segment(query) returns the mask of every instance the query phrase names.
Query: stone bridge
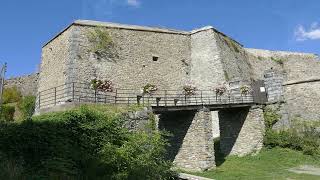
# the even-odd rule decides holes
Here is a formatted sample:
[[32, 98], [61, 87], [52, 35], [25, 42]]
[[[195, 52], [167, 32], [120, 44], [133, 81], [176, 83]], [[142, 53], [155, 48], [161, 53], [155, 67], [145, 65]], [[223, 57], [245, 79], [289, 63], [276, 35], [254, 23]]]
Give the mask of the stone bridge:
[[92, 89], [88, 83], [69, 83], [40, 92], [37, 97], [37, 113], [51, 112], [57, 110], [64, 110], [64, 108], [85, 103], [110, 104], [125, 105], [139, 104], [150, 107], [156, 115], [157, 125], [159, 129], [169, 131], [173, 135], [168, 139], [171, 145], [168, 149], [168, 159], [172, 160], [179, 168], [191, 171], [198, 171], [215, 168], [214, 143], [214, 134], [220, 133], [220, 147], [222, 152], [226, 155], [244, 155], [260, 150], [263, 144], [264, 125], [262, 109], [259, 105], [261, 101], [255, 92], [245, 95], [241, 95], [238, 88], [230, 91], [224, 95], [219, 96], [212, 90], [196, 90], [191, 94], [187, 94], [182, 90], [158, 90], [150, 94], [144, 94], [142, 90], [124, 89], [115, 89], [111, 92], [104, 92]]

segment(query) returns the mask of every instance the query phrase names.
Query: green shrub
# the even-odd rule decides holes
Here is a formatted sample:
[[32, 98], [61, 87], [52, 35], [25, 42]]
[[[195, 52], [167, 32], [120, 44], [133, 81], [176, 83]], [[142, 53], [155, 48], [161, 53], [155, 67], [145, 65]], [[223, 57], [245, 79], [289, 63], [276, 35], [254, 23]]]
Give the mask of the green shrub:
[[8, 158], [16, 159], [20, 156], [23, 161], [23, 176], [32, 179], [168, 179], [174, 175], [170, 170], [171, 165], [168, 161], [164, 160], [166, 142], [162, 137], [161, 133], [156, 131], [146, 132], [131, 132], [124, 128], [124, 116], [119, 113], [106, 113], [87, 107], [82, 107], [78, 109], [62, 113], [56, 113], [34, 117], [29, 121], [24, 121], [20, 124], [14, 123], [4, 123], [0, 124], [0, 151]]
[[4, 104], [17, 102], [21, 100], [22, 96], [20, 91], [15, 87], [10, 87], [12, 88], [5, 88], [3, 92], [3, 102]]
[[20, 159], [15, 159], [9, 158], [2, 153], [0, 151], [0, 179], [6, 179], [10, 180], [12, 179], [16, 180], [17, 179], [21, 180], [25, 179], [22, 175], [24, 171], [23, 164], [25, 163]]
[[270, 108], [265, 108], [264, 111], [263, 116], [264, 114], [264, 117], [265, 125], [267, 129], [271, 129], [273, 125], [281, 119], [281, 115], [280, 115], [274, 110]]
[[277, 63], [282, 66], [284, 65], [284, 61], [286, 60], [279, 58], [271, 57], [271, 60]]
[[30, 118], [34, 113], [35, 109], [35, 105], [36, 97], [34, 96], [26, 96], [22, 98], [18, 103], [18, 107], [20, 111], [22, 114], [22, 118], [25, 119]]
[[14, 121], [15, 106], [14, 108], [14, 106], [4, 105], [0, 107], [0, 121], [6, 122], [10, 121]]
[[264, 138], [264, 142], [265, 146], [270, 147], [278, 147], [289, 148], [295, 150], [301, 151], [305, 154], [312, 155], [316, 155], [316, 156], [320, 155], [320, 132], [317, 132], [315, 129], [311, 130], [306, 130], [302, 132], [300, 132], [293, 130], [280, 131], [278, 132], [270, 129], [266, 131], [266, 134]]

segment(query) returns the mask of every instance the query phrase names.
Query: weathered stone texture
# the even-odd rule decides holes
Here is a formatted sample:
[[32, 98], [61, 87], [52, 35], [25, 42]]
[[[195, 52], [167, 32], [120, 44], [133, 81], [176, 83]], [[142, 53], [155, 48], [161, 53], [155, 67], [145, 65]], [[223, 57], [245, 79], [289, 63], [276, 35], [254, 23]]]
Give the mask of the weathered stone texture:
[[222, 65], [218, 47], [215, 35], [215, 32], [211, 29], [202, 29], [204, 30], [195, 33], [191, 35], [191, 77], [190, 75], [192, 85], [193, 85], [200, 89], [209, 90], [216, 86], [221, 84], [225, 82], [226, 80], [224, 76], [223, 66]]
[[252, 49], [246, 48], [246, 51], [251, 55], [250, 62], [256, 65], [252, 66], [258, 77], [263, 77], [262, 75], [268, 70], [272, 69], [285, 74], [285, 79], [287, 82], [298, 81], [302, 81], [310, 79], [319, 78], [320, 76], [318, 72], [320, 71], [320, 62], [318, 58], [315, 54], [307, 53], [288, 52], [282, 51], [275, 51], [256, 49]]
[[16, 77], [17, 78], [12, 78], [5, 80], [5, 87], [3, 88], [12, 87], [17, 87], [17, 89], [21, 92], [23, 96], [30, 95], [36, 95], [37, 91], [38, 82], [39, 74], [37, 73], [31, 75]]
[[284, 100], [283, 93], [284, 90], [283, 90], [284, 76], [283, 74], [274, 70], [270, 70], [266, 71], [264, 76], [265, 84], [266, 89], [268, 98], [268, 102], [275, 102], [282, 101]]
[[276, 103], [271, 103], [266, 105], [264, 108], [264, 110], [271, 110], [277, 114], [280, 115], [280, 120], [274, 124], [272, 128], [276, 130], [285, 130], [289, 128], [290, 128], [291, 123], [289, 118], [288, 107], [286, 103], [284, 102], [274, 102]]
[[[319, 107], [320, 94], [318, 93], [320, 77], [320, 63], [319, 59], [316, 55], [307, 53], [298, 53], [292, 52], [274, 51], [251, 49], [246, 49], [251, 55], [257, 57], [257, 59], [252, 58], [250, 62], [255, 62], [255, 66], [253, 68], [256, 76], [261, 77], [262, 73], [266, 75], [265, 78], [266, 85], [268, 89], [269, 99], [271, 102], [284, 101], [284, 109], [287, 110], [280, 113], [282, 116], [286, 117], [279, 122], [277, 127], [280, 123], [282, 127], [289, 127], [290, 125], [289, 121], [297, 118], [309, 120], [319, 120], [320, 105]], [[274, 60], [281, 60], [282, 63], [277, 62]], [[282, 90], [282, 98], [276, 98], [280, 96]]]
[[[90, 43], [88, 40], [88, 34], [93, 31], [95, 27], [83, 26], [74, 26], [72, 41], [71, 53], [74, 60], [74, 67], [77, 76], [72, 76], [73, 81], [76, 80], [82, 82], [89, 82], [94, 78], [111, 80], [117, 88], [130, 88], [139, 89], [148, 83], [155, 84], [161, 89], [178, 89], [187, 83], [187, 77], [190, 61], [190, 37], [182, 34], [177, 34], [157, 32], [139, 31], [128, 29], [117, 29], [105, 27], [106, 31], [110, 36], [115, 46], [113, 50], [116, 53], [113, 59], [102, 57], [97, 57], [94, 53], [90, 51]], [[153, 56], [158, 57], [158, 61], [153, 61]]]
[[[152, 111], [153, 110], [149, 109], [145, 108], [145, 109], [137, 111], [127, 112], [124, 116], [126, 120], [125, 125], [125, 127], [132, 131], [142, 131], [146, 130], [147, 131], [149, 127], [148, 128], [149, 124], [151, 127], [150, 121], [152, 116], [155, 116]], [[154, 128], [156, 128], [155, 126]]]
[[212, 124], [211, 113], [208, 109], [203, 109], [196, 112], [177, 112], [164, 114], [160, 116], [160, 124], [159, 122], [160, 129], [164, 129], [168, 131], [174, 135], [169, 139], [171, 146], [168, 152], [170, 153], [170, 158], [174, 160], [174, 164], [179, 168], [186, 170], [193, 171], [198, 171], [210, 169], [214, 168], [215, 166], [214, 147], [212, 131]]
[[225, 79], [228, 81], [250, 81], [251, 79], [251, 74], [250, 65], [247, 60], [246, 53], [246, 52], [242, 47], [242, 46], [230, 38], [223, 35], [219, 33], [216, 33], [215, 36], [219, 52], [219, 54], [223, 68]]
[[212, 127], [213, 127], [212, 130], [213, 138], [217, 138], [220, 137], [219, 121], [219, 118], [218, 111], [211, 111]]
[[271, 59], [272, 56], [265, 53], [264, 52], [266, 51], [262, 50], [254, 49], [245, 48], [245, 49], [247, 52], [247, 56], [246, 56], [251, 68], [252, 75], [252, 79], [256, 80], [263, 79], [264, 79], [265, 71], [272, 70], [279, 72], [283, 71], [283, 69], [281, 65]]
[[319, 75], [320, 69], [320, 62], [315, 55], [312, 54], [298, 55], [293, 54], [285, 57], [288, 59], [284, 61], [284, 70], [286, 73], [286, 79], [287, 83], [292, 82], [303, 81], [311, 79], [320, 79], [320, 73]]
[[222, 152], [227, 155], [234, 155], [243, 156], [252, 153], [258, 152], [263, 146], [263, 140], [265, 129], [263, 114], [263, 111], [261, 107], [253, 107], [249, 109], [245, 108], [240, 108], [221, 110], [219, 111], [220, 133], [220, 147]]
[[289, 115], [289, 118], [292, 120], [299, 118], [306, 120], [320, 120], [320, 81], [316, 82], [302, 83], [301, 84], [289, 85], [285, 86], [285, 93], [287, 107]]
[[42, 58], [40, 71], [39, 80], [38, 92], [54, 87], [65, 84], [66, 82], [66, 78], [68, 74], [67, 64], [69, 63], [70, 57], [70, 44], [71, 30], [65, 31], [45, 46], [43, 47], [42, 52]]

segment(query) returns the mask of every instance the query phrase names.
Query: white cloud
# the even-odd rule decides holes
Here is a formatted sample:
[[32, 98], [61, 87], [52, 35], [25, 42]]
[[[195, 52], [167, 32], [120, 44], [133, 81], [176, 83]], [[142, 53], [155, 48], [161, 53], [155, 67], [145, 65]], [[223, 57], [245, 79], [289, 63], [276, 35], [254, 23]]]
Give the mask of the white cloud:
[[127, 0], [127, 3], [129, 6], [138, 7], [140, 6], [140, 1], [138, 0]]
[[90, 17], [101, 18], [107, 18], [112, 19], [112, 18], [116, 12], [115, 11], [116, 8], [121, 7], [133, 7], [137, 8], [140, 7], [142, 1], [138, 0], [90, 0], [81, 0], [82, 2], [82, 18]]
[[318, 23], [317, 22], [313, 22], [315, 23], [312, 23], [309, 29], [307, 29], [301, 25], [298, 26], [295, 31], [295, 38], [297, 41], [314, 40], [320, 39], [320, 27]]

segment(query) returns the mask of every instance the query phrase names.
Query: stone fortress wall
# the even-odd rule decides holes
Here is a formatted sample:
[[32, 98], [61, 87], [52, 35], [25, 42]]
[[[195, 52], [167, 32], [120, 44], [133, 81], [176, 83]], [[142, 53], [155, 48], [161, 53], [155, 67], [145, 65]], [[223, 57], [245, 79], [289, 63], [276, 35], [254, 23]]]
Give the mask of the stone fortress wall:
[[[290, 125], [290, 119], [297, 117], [308, 120], [319, 120], [320, 104], [316, 99], [320, 99], [319, 89], [320, 83], [319, 78], [320, 67], [318, 57], [312, 54], [261, 50], [244, 48], [238, 43], [212, 27], [207, 27], [189, 32], [173, 30], [81, 20], [75, 22], [46, 44], [43, 48], [41, 71], [39, 77], [38, 92], [66, 83], [77, 82], [89, 82], [94, 78], [111, 80], [117, 88], [126, 88], [139, 89], [148, 83], [157, 85], [160, 90], [173, 89], [177, 90], [188, 84], [192, 85], [201, 90], [208, 90], [227, 82], [238, 91], [242, 84], [249, 84], [257, 80], [264, 80], [269, 100], [267, 107], [278, 109], [283, 118], [278, 124], [279, 128]], [[255, 106], [250, 108], [231, 108], [223, 110], [209, 112], [206, 108], [193, 112], [187, 112], [163, 113], [159, 115], [159, 128], [168, 130], [174, 134], [172, 147], [177, 147], [169, 151], [175, 164], [183, 169], [192, 170], [202, 170], [214, 168], [213, 136], [220, 133], [221, 147], [225, 154], [244, 155], [259, 151], [262, 147], [264, 131], [263, 106]], [[101, 27], [111, 37], [113, 47], [107, 56], [102, 56], [92, 51], [92, 45], [88, 35]]]
[[[216, 85], [229, 81], [250, 80], [250, 68], [247, 62], [244, 50], [240, 44], [211, 27], [207, 27], [189, 32], [154, 28], [87, 21], [77, 21], [47, 43], [43, 48], [40, 78], [39, 83], [39, 91], [53, 87], [58, 84], [62, 84], [70, 82], [89, 82], [94, 78], [111, 80], [117, 88], [135, 88], [139, 89], [148, 83], [156, 84], [161, 89], [181, 89], [183, 85], [191, 84], [201, 89], [209, 90]], [[114, 45], [112, 57], [104, 57], [98, 56], [89, 49], [93, 48], [89, 37], [92, 32], [102, 27], [110, 36]], [[153, 57], [158, 57], [157, 61], [153, 61]], [[50, 68], [54, 66], [59, 70], [56, 74], [56, 68]]]
[[[277, 128], [288, 128], [293, 120], [320, 120], [320, 93], [319, 89], [320, 85], [320, 61], [318, 55], [307, 53], [301, 53], [278, 51], [273, 51], [253, 49], [246, 49], [250, 55], [249, 61], [253, 64], [252, 68], [255, 73], [256, 78], [261, 78], [264, 74], [264, 78], [268, 84], [269, 90], [272, 97], [269, 99], [271, 109], [275, 106], [279, 109], [280, 115], [282, 115], [282, 120], [278, 124]], [[273, 104], [278, 103], [278, 106]]]
[[30, 95], [34, 95], [35, 96], [37, 92], [37, 88], [39, 76], [39, 73], [34, 73], [34, 74], [23, 76], [11, 78], [5, 80], [4, 88], [16, 87], [22, 94], [24, 96]]

